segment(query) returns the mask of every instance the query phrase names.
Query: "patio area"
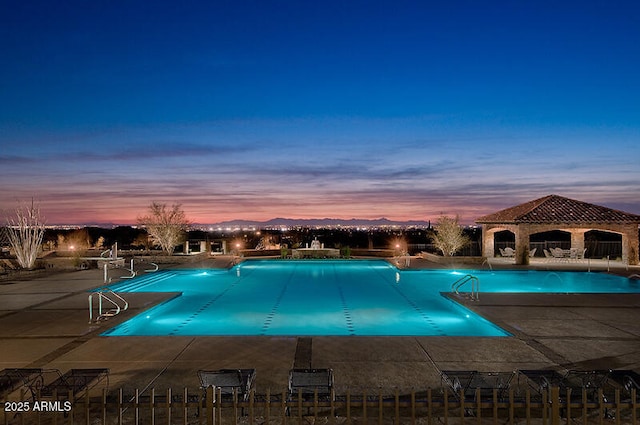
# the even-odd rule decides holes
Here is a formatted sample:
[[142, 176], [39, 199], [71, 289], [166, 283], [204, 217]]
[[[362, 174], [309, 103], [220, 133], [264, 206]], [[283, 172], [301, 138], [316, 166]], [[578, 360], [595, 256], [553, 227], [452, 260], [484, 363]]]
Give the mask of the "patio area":
[[[369, 388], [391, 393], [397, 389], [401, 391], [440, 386], [440, 370], [471, 369], [486, 371], [511, 371], [516, 369], [573, 368], [613, 368], [640, 369], [640, 294], [611, 295], [581, 294], [562, 295], [534, 294], [483, 294], [480, 302], [468, 302], [467, 306], [514, 335], [507, 338], [463, 337], [313, 337], [305, 350], [300, 349], [298, 337], [101, 337], [101, 332], [166, 299], [173, 294], [136, 293], [128, 295], [130, 309], [102, 323], [88, 323], [87, 291], [101, 285], [102, 274], [98, 269], [43, 276], [32, 280], [8, 282], [0, 286], [0, 368], [56, 368], [63, 371], [73, 368], [110, 368], [110, 388], [164, 389], [170, 387], [198, 388], [197, 371], [201, 369], [256, 368], [256, 387], [259, 392], [280, 391], [286, 388], [288, 371], [297, 364], [334, 370], [336, 391]], [[530, 267], [548, 269], [614, 269], [611, 264], [601, 262], [588, 264], [533, 262]], [[492, 259], [491, 266], [496, 269], [512, 267], [512, 259]], [[414, 257], [410, 268], [443, 267]], [[206, 260], [197, 267], [212, 267], [229, 264], [229, 259]], [[616, 267], [618, 273], [640, 273], [637, 267]]]

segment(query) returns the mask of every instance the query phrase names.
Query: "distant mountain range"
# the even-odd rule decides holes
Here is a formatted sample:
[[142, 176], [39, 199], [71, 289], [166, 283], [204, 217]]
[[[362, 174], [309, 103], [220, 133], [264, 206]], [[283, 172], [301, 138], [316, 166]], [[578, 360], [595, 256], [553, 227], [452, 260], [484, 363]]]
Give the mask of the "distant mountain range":
[[335, 227], [339, 226], [354, 227], [370, 227], [393, 226], [407, 227], [412, 226], [418, 226], [425, 227], [430, 225], [430, 221], [423, 221], [419, 220], [409, 221], [393, 221], [383, 217], [378, 219], [359, 219], [355, 218], [349, 219], [324, 218], [320, 219], [304, 219], [276, 218], [266, 221], [234, 220], [211, 224], [210, 226], [227, 228], [230, 227], [292, 227], [296, 226], [313, 227]]
[[[276, 218], [265, 221], [249, 220], [232, 220], [215, 223], [193, 223], [191, 227], [200, 228], [212, 227], [215, 228], [243, 228], [254, 227], [258, 228], [277, 227], [336, 227], [340, 226], [349, 227], [382, 227], [387, 226], [410, 227], [430, 227], [431, 221], [412, 220], [408, 221], [394, 221], [383, 217], [378, 219], [359, 219], [355, 218], [347, 219], [328, 218], [316, 219], [306, 219]], [[98, 223], [85, 223], [81, 225], [75, 224], [54, 224], [47, 226], [53, 228], [67, 228], [92, 227], [111, 228], [121, 226], [128, 226], [125, 224], [118, 224], [102, 222]]]

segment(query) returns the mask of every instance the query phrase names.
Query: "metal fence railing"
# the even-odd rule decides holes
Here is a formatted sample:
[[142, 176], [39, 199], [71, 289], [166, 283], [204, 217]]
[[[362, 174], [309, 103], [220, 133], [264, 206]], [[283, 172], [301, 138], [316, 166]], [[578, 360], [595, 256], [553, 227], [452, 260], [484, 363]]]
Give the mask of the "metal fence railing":
[[[592, 241], [586, 240], [584, 246], [587, 250], [585, 254], [585, 258], [601, 259], [606, 258], [614, 259], [622, 257], [622, 243], [619, 241]], [[571, 249], [571, 241], [544, 241], [542, 242], [530, 242], [529, 246], [531, 250], [536, 248], [535, 257], [544, 257], [544, 249], [558, 248], [565, 249]], [[458, 252], [455, 256], [482, 256], [481, 244], [477, 241], [473, 241]], [[409, 253], [414, 254], [424, 251], [439, 254], [439, 252], [433, 244], [427, 243], [422, 244], [409, 244], [407, 246]], [[495, 241], [495, 252], [499, 254], [499, 250], [508, 247], [515, 249], [515, 242], [501, 242]]]
[[[585, 241], [585, 247], [587, 250], [585, 257], [599, 259], [608, 257], [614, 259], [622, 256], [622, 243], [618, 241]], [[544, 257], [544, 249], [560, 248], [563, 249], [571, 249], [571, 241], [545, 241], [543, 242], [530, 242], [529, 248], [531, 250], [537, 247], [535, 257]], [[455, 256], [482, 256], [481, 244], [475, 241], [461, 249]], [[411, 254], [418, 253], [422, 251], [439, 254], [439, 252], [433, 244], [424, 243], [426, 244], [409, 244], [408, 249]], [[495, 242], [495, 252], [498, 253], [500, 249], [508, 247], [515, 249], [515, 242]]]
[[[456, 254], [456, 256], [482, 256], [481, 246], [478, 241], [474, 241], [459, 250]], [[410, 254], [415, 254], [424, 251], [431, 253], [438, 254], [442, 254], [433, 244], [429, 243], [425, 243], [423, 244], [408, 244], [407, 248]]]
[[[601, 259], [606, 258], [615, 259], [622, 256], [622, 243], [619, 241], [586, 241], [584, 246], [587, 250], [585, 254], [585, 258]], [[544, 257], [544, 249], [560, 248], [566, 250], [571, 248], [571, 241], [544, 241], [542, 242], [530, 242], [529, 247], [530, 250], [537, 248], [535, 255], [537, 257]], [[499, 248], [511, 247], [515, 249], [515, 242], [496, 242], [496, 252], [499, 252]]]
[[[258, 395], [253, 391], [245, 398], [226, 395], [208, 388], [206, 392], [182, 390], [174, 393], [171, 389], [160, 392], [153, 390], [143, 396], [136, 390], [134, 394], [126, 394], [121, 390], [108, 394], [105, 389], [101, 394], [81, 397], [74, 402], [35, 402], [24, 398], [28, 406], [11, 401], [4, 402], [4, 424], [116, 424], [121, 425], [136, 424], [200, 425], [245, 424], [442, 424], [484, 423], [557, 425], [561, 423], [584, 424], [604, 423], [637, 425], [640, 406], [635, 389], [629, 392], [616, 389], [613, 393], [604, 395], [600, 389], [594, 398], [585, 388], [580, 395], [554, 388], [539, 392], [529, 389], [522, 391], [511, 389], [507, 392], [496, 389], [487, 396], [476, 390], [474, 398], [464, 397], [463, 391], [458, 394], [445, 389], [429, 389], [404, 393], [383, 394], [378, 391], [348, 391], [344, 394], [324, 398], [307, 394], [269, 393]], [[73, 395], [56, 394], [55, 400], [71, 400]]]

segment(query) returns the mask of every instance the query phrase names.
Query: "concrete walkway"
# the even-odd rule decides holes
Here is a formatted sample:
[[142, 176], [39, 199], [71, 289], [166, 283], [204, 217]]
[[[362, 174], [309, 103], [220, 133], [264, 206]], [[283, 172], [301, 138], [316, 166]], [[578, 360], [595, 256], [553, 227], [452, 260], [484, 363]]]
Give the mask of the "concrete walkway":
[[[170, 386], [175, 390], [185, 387], [197, 392], [198, 382], [196, 372], [200, 369], [257, 368], [257, 392], [280, 392], [286, 390], [288, 371], [293, 365], [334, 369], [337, 391], [367, 389], [392, 394], [397, 387], [401, 392], [440, 386], [439, 370], [450, 369], [492, 371], [511, 371], [515, 369], [563, 368], [640, 369], [640, 294], [598, 295], [483, 294], [480, 302], [467, 302], [468, 307], [515, 335], [507, 338], [473, 337], [320, 337], [306, 338], [282, 337], [100, 337], [100, 333], [165, 299], [172, 294], [128, 294], [130, 309], [116, 317], [98, 324], [88, 322], [88, 290], [101, 286], [103, 276], [101, 270], [86, 270], [41, 277], [25, 281], [13, 281], [0, 283], [0, 368], [38, 367], [59, 369], [105, 367], [110, 369], [110, 389], [147, 390], [153, 387], [160, 392]], [[230, 258], [218, 258], [188, 267], [220, 267], [229, 265]], [[430, 267], [435, 265], [414, 258], [411, 268]], [[620, 272], [632, 274], [640, 271], [626, 268]]]

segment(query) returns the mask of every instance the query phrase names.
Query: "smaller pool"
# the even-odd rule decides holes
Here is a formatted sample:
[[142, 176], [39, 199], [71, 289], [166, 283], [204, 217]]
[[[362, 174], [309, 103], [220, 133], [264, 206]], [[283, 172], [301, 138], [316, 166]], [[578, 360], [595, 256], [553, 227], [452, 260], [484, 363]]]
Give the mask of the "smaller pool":
[[460, 277], [469, 274], [477, 277], [480, 282], [480, 292], [503, 293], [640, 293], [640, 281], [606, 273], [592, 272], [564, 272], [527, 270], [519, 271], [508, 270], [500, 271], [474, 270], [453, 271], [449, 270], [418, 270], [414, 271], [402, 271], [403, 282], [422, 282], [426, 281], [444, 291], [450, 291], [451, 282]]

